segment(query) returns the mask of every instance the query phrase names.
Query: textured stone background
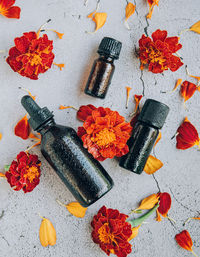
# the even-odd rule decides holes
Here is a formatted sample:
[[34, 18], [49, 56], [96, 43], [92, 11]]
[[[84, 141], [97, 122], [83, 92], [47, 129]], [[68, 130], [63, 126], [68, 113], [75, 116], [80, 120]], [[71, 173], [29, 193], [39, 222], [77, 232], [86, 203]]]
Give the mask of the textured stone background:
[[[18, 152], [24, 150], [32, 143], [28, 140], [24, 141], [14, 136], [13, 129], [15, 124], [25, 113], [20, 104], [20, 100], [24, 93], [17, 88], [21, 86], [31, 90], [32, 94], [37, 96], [38, 103], [53, 110], [58, 123], [76, 128], [81, 124], [77, 121], [73, 110], [65, 111], [57, 110], [60, 104], [77, 106], [90, 103], [99, 106], [109, 107], [118, 111], [128, 119], [129, 113], [133, 111], [134, 103], [130, 100], [129, 109], [125, 110], [125, 85], [133, 87], [131, 98], [136, 94], [140, 94], [144, 91], [145, 96], [142, 102], [149, 97], [159, 100], [169, 105], [171, 109], [169, 117], [163, 131], [163, 137], [155, 150], [156, 156], [164, 162], [164, 167], [153, 176], [149, 176], [144, 173], [140, 176], [131, 173], [119, 167], [117, 160], [106, 160], [103, 164], [113, 178], [115, 183], [114, 189], [90, 208], [83, 220], [70, 216], [67, 211], [56, 203], [56, 198], [65, 203], [75, 200], [55, 173], [49, 166], [41, 155], [39, 148], [32, 151], [38, 154], [43, 163], [41, 181], [38, 187], [31, 193], [16, 192], [11, 189], [5, 180], [0, 180], [0, 213], [4, 209], [4, 215], [0, 222], [0, 257], [7, 257], [13, 256], [20, 257], [54, 257], [87, 257], [102, 257], [106, 255], [92, 241], [90, 237], [90, 222], [93, 216], [104, 203], [108, 207], [116, 208], [125, 213], [136, 207], [139, 201], [144, 197], [159, 190], [171, 193], [173, 202], [169, 215], [178, 221], [175, 226], [165, 219], [160, 224], [150, 217], [149, 223], [142, 226], [138, 236], [133, 243], [133, 251], [129, 256], [142, 257], [185, 257], [191, 254], [177, 247], [174, 238], [175, 234], [183, 230], [183, 222], [190, 216], [199, 215], [200, 208], [199, 199], [200, 195], [199, 152], [195, 148], [184, 151], [178, 151], [175, 147], [175, 140], [170, 140], [183, 119], [186, 115], [200, 132], [199, 95], [198, 91], [187, 104], [187, 111], [183, 107], [183, 102], [179, 95], [178, 91], [173, 94], [164, 94], [160, 92], [172, 89], [177, 78], [187, 79], [184, 66], [174, 73], [167, 71], [162, 74], [155, 75], [146, 71], [141, 72], [139, 68], [139, 61], [134, 54], [134, 49], [138, 47], [138, 41], [146, 28], [149, 34], [159, 28], [168, 30], [170, 36], [174, 36], [197, 21], [200, 17], [199, 0], [188, 1], [184, 0], [161, 0], [158, 8], [156, 7], [148, 26], [145, 18], [148, 8], [145, 0], [136, 0], [137, 8], [136, 12], [130, 20], [131, 31], [127, 31], [123, 25], [124, 9], [126, 4], [126, 0], [101, 0], [101, 11], [108, 12], [108, 19], [106, 24], [96, 35], [89, 35], [84, 32], [94, 30], [94, 24], [85, 16], [96, 7], [96, 0], [89, 0], [87, 8], [83, 4], [83, 0], [46, 0], [42, 1], [28, 0], [16, 1], [22, 8], [21, 20], [11, 20], [0, 17], [0, 49], [9, 49], [13, 44], [13, 39], [26, 31], [37, 30], [48, 18], [53, 20], [47, 27], [66, 33], [63, 40], [59, 40], [53, 33], [49, 31], [49, 37], [54, 40], [55, 63], [65, 62], [66, 67], [61, 73], [56, 66], [41, 76], [38, 81], [32, 81], [13, 72], [5, 61], [4, 53], [0, 55], [0, 101], [1, 105], [0, 116], [0, 130], [3, 134], [3, 138], [0, 144], [0, 170], [14, 158]], [[103, 36], [111, 36], [123, 42], [123, 48], [120, 58], [116, 63], [116, 72], [108, 95], [104, 101], [91, 98], [82, 93], [99, 43]], [[181, 38], [182, 48], [179, 52], [192, 74], [200, 76], [200, 35], [188, 31]], [[40, 244], [38, 234], [41, 220], [37, 212], [53, 221], [57, 231], [57, 244], [52, 247], [43, 248]], [[186, 227], [190, 232], [194, 242], [194, 251], [200, 253], [200, 234], [198, 221], [191, 221]]]

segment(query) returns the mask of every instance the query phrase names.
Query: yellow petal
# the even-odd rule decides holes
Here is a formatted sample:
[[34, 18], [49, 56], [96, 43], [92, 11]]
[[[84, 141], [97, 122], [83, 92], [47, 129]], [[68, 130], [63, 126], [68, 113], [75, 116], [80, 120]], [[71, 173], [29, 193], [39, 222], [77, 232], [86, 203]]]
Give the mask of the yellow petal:
[[132, 234], [128, 240], [129, 241], [135, 238], [138, 234], [140, 226], [136, 227], [133, 227], [132, 230]]
[[0, 177], [5, 177], [5, 174], [4, 174], [0, 172]]
[[136, 5], [134, 5], [134, 4], [129, 2], [126, 7], [125, 14], [126, 19], [125, 17], [126, 22], [132, 15], [133, 15], [135, 11]]
[[140, 205], [137, 209], [137, 210], [141, 209], [139, 210], [147, 210], [151, 209], [158, 203], [159, 199], [159, 194], [153, 194], [147, 197], [148, 198], [143, 199]]
[[61, 63], [62, 64], [52, 63], [56, 66], [62, 71], [62, 70], [65, 66], [65, 64]]
[[162, 137], [161, 131], [160, 131], [156, 141], [154, 145], [154, 148], [161, 139]]
[[195, 24], [190, 27], [190, 30], [200, 34], [200, 19], [199, 21], [195, 23]]
[[64, 34], [65, 33], [61, 33], [55, 30], [51, 30], [56, 33], [60, 40], [61, 38], [62, 40], [62, 38]]
[[132, 88], [127, 86], [126, 85], [127, 97], [126, 104], [126, 108], [128, 108], [128, 104], [130, 95], [130, 92]]
[[0, 132], [0, 141], [2, 138], [2, 134]]
[[149, 173], [149, 175], [154, 173], [161, 168], [162, 168], [163, 164], [160, 160], [155, 157], [151, 155], [150, 155], [148, 159], [144, 168], [144, 170], [148, 175]]
[[52, 245], [52, 246], [56, 244], [56, 231], [54, 227], [53, 226], [53, 225], [50, 220], [42, 217], [42, 220], [39, 233], [40, 240], [41, 244], [43, 247], [47, 247], [48, 245]]
[[102, 27], [103, 27], [104, 23], [105, 24], [107, 17], [107, 13], [97, 13], [99, 12], [95, 13], [94, 18], [93, 16], [93, 20], [96, 24], [96, 27], [95, 32]]
[[182, 83], [182, 79], [178, 79], [176, 82], [176, 84], [172, 92], [176, 90], [178, 86]]
[[96, 12], [96, 10], [94, 11], [87, 16], [87, 18], [91, 18], [91, 20]]
[[66, 207], [69, 212], [74, 216], [78, 218], [83, 218], [85, 215], [87, 210], [88, 209], [82, 206], [77, 202], [72, 202], [68, 204], [67, 203]]

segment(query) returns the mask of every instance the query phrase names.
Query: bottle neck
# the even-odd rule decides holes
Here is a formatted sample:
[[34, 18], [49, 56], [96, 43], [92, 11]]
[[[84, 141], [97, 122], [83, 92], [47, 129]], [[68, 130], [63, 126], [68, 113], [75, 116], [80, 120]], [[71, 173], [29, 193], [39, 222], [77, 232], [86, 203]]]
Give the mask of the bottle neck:
[[99, 59], [103, 61], [110, 62], [108, 63], [113, 63], [115, 59], [115, 58], [112, 57], [108, 55], [104, 54], [100, 54]]
[[56, 124], [53, 118], [51, 118], [51, 119], [37, 129], [37, 132], [41, 134], [42, 135], [44, 135], [52, 126]]

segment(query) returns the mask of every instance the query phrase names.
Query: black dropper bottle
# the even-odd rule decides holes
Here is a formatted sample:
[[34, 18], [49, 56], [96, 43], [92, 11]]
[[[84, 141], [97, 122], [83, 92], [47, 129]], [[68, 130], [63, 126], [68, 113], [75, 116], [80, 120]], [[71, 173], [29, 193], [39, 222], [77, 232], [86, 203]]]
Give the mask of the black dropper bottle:
[[141, 174], [145, 166], [147, 160], [151, 152], [159, 133], [159, 131], [163, 126], [169, 112], [169, 107], [161, 102], [156, 101], [152, 99], [147, 99], [144, 105], [133, 130], [132, 137], [128, 140], [127, 144], [129, 147], [129, 153], [121, 157], [120, 162], [120, 166], [133, 172], [139, 174]]
[[92, 157], [83, 146], [81, 139], [77, 135], [76, 131], [74, 129], [56, 124], [54, 120], [53, 115], [46, 107], [40, 108], [32, 98], [27, 95], [22, 98], [21, 102], [23, 106], [30, 115], [29, 123], [33, 130], [38, 131], [41, 135], [41, 151], [43, 155], [67, 187], [82, 206], [87, 207], [96, 201], [109, 191], [113, 186], [113, 182], [111, 178], [99, 162]]
[[107, 94], [108, 88], [111, 82], [115, 68], [114, 64], [114, 60], [119, 58], [120, 53], [122, 45], [122, 43], [112, 38], [106, 37], [104, 37], [101, 42], [100, 44], [97, 52], [98, 52], [100, 56], [99, 58], [95, 60], [88, 79], [85, 90], [85, 93], [94, 97], [101, 98], [105, 98], [106, 94]]

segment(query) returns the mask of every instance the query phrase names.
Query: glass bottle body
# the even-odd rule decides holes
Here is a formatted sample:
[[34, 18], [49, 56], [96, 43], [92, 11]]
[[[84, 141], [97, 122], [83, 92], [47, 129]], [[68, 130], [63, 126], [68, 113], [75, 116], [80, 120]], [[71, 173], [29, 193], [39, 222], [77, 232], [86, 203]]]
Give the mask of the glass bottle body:
[[61, 179], [77, 200], [82, 206], [86, 207], [90, 205], [96, 201], [109, 191], [113, 186], [113, 182], [111, 178], [99, 162], [94, 159], [87, 151], [83, 146], [81, 139], [77, 135], [75, 130], [71, 128], [58, 125], [51, 121], [51, 122], [44, 127], [39, 131], [42, 136], [41, 147], [41, 151], [43, 155]]
[[112, 79], [115, 68], [114, 63], [113, 65], [114, 60], [113, 58], [106, 56], [100, 56], [99, 58], [95, 60], [88, 79], [85, 90], [85, 93], [91, 96], [104, 99], [107, 93], [110, 84]]
[[158, 136], [159, 132], [159, 130], [143, 122], [139, 121], [138, 121], [135, 126], [132, 135], [128, 141], [127, 144], [129, 147], [129, 153], [121, 157], [120, 162], [120, 166], [133, 172], [139, 174], [141, 174], [144, 168], [148, 158], [152, 150]]

